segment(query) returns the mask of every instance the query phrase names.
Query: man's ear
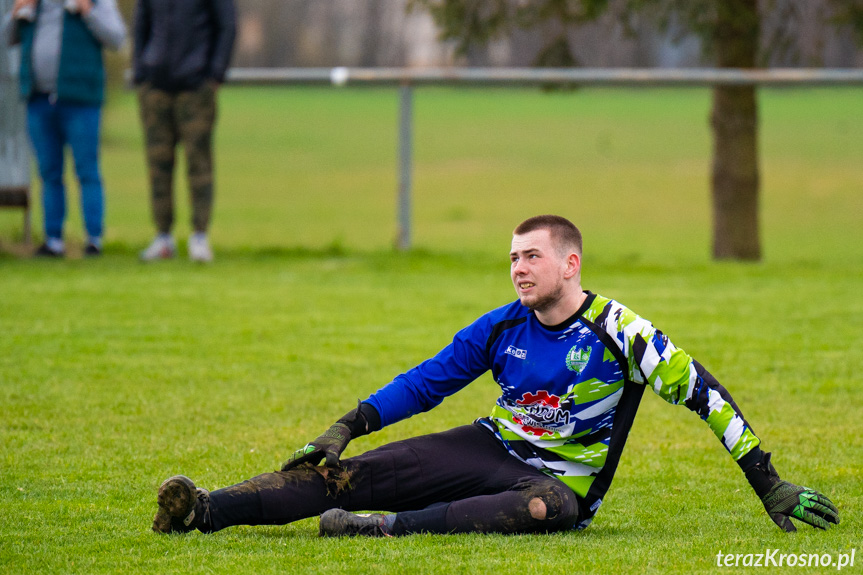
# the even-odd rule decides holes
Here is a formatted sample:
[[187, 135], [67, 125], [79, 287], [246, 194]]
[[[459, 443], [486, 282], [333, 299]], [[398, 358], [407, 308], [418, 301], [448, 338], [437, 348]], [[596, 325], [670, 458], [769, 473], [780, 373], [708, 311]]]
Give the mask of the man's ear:
[[575, 253], [570, 253], [567, 257], [566, 264], [566, 268], [564, 272], [564, 278], [569, 279], [578, 275], [580, 271], [580, 256]]

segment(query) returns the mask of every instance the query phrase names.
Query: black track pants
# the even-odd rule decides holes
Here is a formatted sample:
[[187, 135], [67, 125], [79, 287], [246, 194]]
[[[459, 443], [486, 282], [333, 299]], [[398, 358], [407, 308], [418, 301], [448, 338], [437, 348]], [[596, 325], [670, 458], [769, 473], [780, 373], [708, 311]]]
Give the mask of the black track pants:
[[488, 429], [475, 423], [446, 431], [395, 442], [342, 461], [343, 471], [305, 465], [289, 472], [266, 473], [234, 486], [211, 492], [211, 530], [216, 531], [232, 525], [284, 524], [318, 515], [332, 507], [351, 511], [372, 510], [398, 512], [393, 532], [398, 535], [419, 532], [439, 533], [470, 532], [522, 533], [552, 531], [572, 528], [578, 520], [578, 505], [575, 494], [564, 484], [511, 456]]

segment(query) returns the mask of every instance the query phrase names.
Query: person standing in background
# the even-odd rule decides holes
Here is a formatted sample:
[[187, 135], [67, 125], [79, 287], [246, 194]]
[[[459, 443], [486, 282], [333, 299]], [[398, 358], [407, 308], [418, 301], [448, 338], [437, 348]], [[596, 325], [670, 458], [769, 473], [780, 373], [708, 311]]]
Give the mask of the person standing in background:
[[212, 137], [216, 114], [216, 93], [225, 76], [235, 39], [236, 18], [233, 0], [137, 0], [135, 13], [133, 63], [135, 83], [138, 87], [140, 112], [145, 134], [153, 215], [158, 235], [140, 255], [142, 262], [171, 258], [176, 255], [176, 244], [171, 230], [174, 222], [173, 203], [173, 176], [176, 145], [182, 141], [186, 156], [191, 197], [193, 233], [188, 242], [189, 258], [194, 261], [209, 262], [214, 258], [207, 235], [210, 222], [214, 195], [212, 148]]
[[27, 105], [28, 131], [36, 157], [42, 185], [45, 242], [36, 250], [35, 256], [62, 257], [66, 255], [63, 228], [66, 212], [65, 186], [63, 180], [65, 146], [70, 147], [81, 192], [81, 202], [87, 237], [84, 256], [98, 256], [102, 254], [105, 204], [99, 161], [101, 110], [104, 99], [105, 71], [103, 60], [103, 46], [118, 50], [126, 39], [126, 29], [115, 0], [16, 0], [3, 25], [4, 38], [9, 45], [21, 44], [20, 92]]

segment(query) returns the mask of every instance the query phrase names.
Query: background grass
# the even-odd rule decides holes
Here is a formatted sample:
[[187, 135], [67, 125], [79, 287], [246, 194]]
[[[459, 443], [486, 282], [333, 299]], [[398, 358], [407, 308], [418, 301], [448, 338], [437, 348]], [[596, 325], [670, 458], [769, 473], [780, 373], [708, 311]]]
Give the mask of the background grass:
[[[133, 94], [115, 93], [105, 116], [103, 163], [108, 194], [108, 250], [101, 260], [36, 261], [0, 255], [0, 570], [7, 572], [488, 572], [496, 569], [540, 572], [715, 571], [717, 552], [845, 553], [857, 548], [856, 572], [861, 569], [861, 423], [859, 327], [863, 324], [863, 233], [860, 229], [863, 140], [863, 99], [857, 90], [762, 91], [762, 151], [765, 261], [759, 265], [709, 262], [709, 92], [701, 90], [539, 92], [422, 89], [415, 100], [415, 246], [409, 255], [390, 251], [395, 226], [396, 94], [389, 90], [223, 89], [217, 147], [218, 190], [213, 235], [218, 261], [210, 267], [191, 266], [184, 258], [149, 267], [138, 264], [134, 255], [151, 237], [141, 139]], [[843, 524], [825, 533], [806, 528], [791, 537], [776, 530], [723, 448], [697, 416], [646, 393], [610, 495], [588, 531], [547, 536], [421, 536], [392, 540], [319, 540], [314, 519], [280, 527], [232, 528], [211, 536], [157, 537], [149, 531], [158, 483], [178, 471], [213, 489], [277, 468], [287, 455], [392, 377], [438, 350], [460, 328], [485, 311], [514, 298], [507, 276], [509, 231], [523, 218], [549, 210], [570, 216], [586, 233], [584, 287], [618, 299], [652, 321], [703, 363], [729, 388], [786, 478], [827, 491], [841, 509]], [[434, 410], [351, 443], [347, 456], [398, 438], [449, 428], [489, 413], [497, 387], [485, 376]], [[0, 239], [9, 252], [20, 235], [20, 213], [1, 212]], [[179, 236], [189, 233], [185, 182], [178, 185]], [[80, 242], [80, 220], [73, 202], [68, 232], [71, 243]]]

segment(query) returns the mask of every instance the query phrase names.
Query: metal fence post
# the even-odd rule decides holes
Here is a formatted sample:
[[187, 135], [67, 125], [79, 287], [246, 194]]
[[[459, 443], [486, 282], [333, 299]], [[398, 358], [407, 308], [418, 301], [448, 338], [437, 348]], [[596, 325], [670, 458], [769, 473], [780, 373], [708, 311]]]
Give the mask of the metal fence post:
[[408, 81], [403, 81], [400, 87], [399, 137], [398, 144], [399, 179], [398, 192], [398, 223], [396, 243], [398, 249], [404, 251], [411, 248], [411, 198], [412, 168], [412, 87]]
[[[30, 219], [30, 162], [28, 137], [26, 130], [26, 113], [24, 105], [19, 98], [17, 76], [19, 60], [19, 49], [7, 46], [5, 42], [0, 41], [0, 207], [24, 208], [24, 225], [23, 230], [24, 242], [29, 244], [31, 240]], [[13, 7], [14, 0], [0, 0], [0, 17], [6, 16]]]

